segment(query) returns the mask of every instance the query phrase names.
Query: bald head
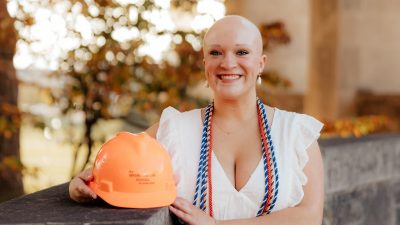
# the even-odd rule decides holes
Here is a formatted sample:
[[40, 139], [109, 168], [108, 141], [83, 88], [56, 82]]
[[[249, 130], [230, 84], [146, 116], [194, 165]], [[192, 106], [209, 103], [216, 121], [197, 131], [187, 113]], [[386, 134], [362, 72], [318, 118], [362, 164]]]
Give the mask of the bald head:
[[[230, 35], [232, 37], [241, 36], [245, 36], [248, 43], [252, 44], [255, 49], [258, 53], [262, 54], [262, 50], [263, 46], [261, 33], [260, 32], [256, 25], [247, 19], [241, 16], [235, 15], [230, 15], [224, 17], [217, 21], [209, 28], [204, 37], [203, 47], [214, 44], [216, 42]], [[243, 41], [242, 39], [237, 41]]]

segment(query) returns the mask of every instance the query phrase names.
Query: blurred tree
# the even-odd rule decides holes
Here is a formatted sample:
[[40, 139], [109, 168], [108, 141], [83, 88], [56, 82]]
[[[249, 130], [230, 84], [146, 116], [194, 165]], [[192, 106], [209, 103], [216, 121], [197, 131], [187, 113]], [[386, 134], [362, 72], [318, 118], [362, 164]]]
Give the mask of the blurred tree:
[[[99, 120], [124, 117], [132, 108], [143, 115], [147, 121], [154, 122], [166, 106], [172, 106], [180, 110], [185, 110], [193, 108], [199, 105], [205, 105], [206, 100], [199, 99], [188, 94], [189, 90], [199, 84], [204, 78], [202, 71], [201, 37], [204, 25], [195, 30], [191, 27], [177, 27], [173, 18], [179, 22], [191, 21], [196, 22], [196, 18], [201, 18], [210, 23], [217, 18], [204, 12], [199, 12], [196, 6], [204, 1], [171, 0], [170, 4], [164, 5], [169, 1], [143, 0], [128, 1], [118, 0], [67, 0], [49, 1], [33, 1], [29, 4], [49, 10], [57, 11], [59, 15], [50, 16], [49, 20], [60, 22], [61, 32], [66, 34], [63, 43], [67, 53], [63, 55], [58, 70], [49, 75], [63, 80], [63, 89], [48, 89], [49, 103], [57, 106], [61, 109], [64, 116], [69, 119], [72, 129], [75, 124], [83, 123], [85, 132], [81, 137], [72, 131], [69, 141], [76, 145], [74, 164], [81, 151], [86, 151], [86, 155], [84, 165], [74, 165], [70, 174], [78, 172], [89, 163], [90, 156], [95, 142], [104, 143], [104, 139], [94, 141], [93, 132], [94, 126]], [[32, 12], [26, 7], [27, 1], [17, 1], [19, 13], [16, 17], [17, 21], [16, 27], [33, 28], [36, 22]], [[29, 45], [35, 42], [30, 32], [20, 32], [20, 41]], [[272, 76], [266, 82], [279, 80], [278, 76]], [[269, 29], [275, 31], [284, 31], [279, 29]], [[224, 5], [219, 0], [216, 4]], [[59, 17], [66, 18], [62, 21]]]
[[0, 202], [16, 197], [23, 194], [22, 178], [21, 173], [22, 166], [21, 166], [19, 154], [19, 140], [20, 114], [17, 105], [17, 96], [18, 92], [17, 87], [17, 82], [15, 70], [13, 66], [13, 59], [17, 39], [16, 32], [13, 25], [14, 21], [8, 14], [6, 5], [6, 1], [2, 0], [0, 2], [0, 112], [0, 185]]
[[[33, 28], [37, 18], [31, 8], [44, 8], [48, 10], [58, 10], [66, 20], [59, 24], [65, 27], [66, 36], [65, 40], [67, 52], [62, 58], [58, 70], [49, 75], [63, 81], [63, 87], [59, 89], [45, 89], [50, 98], [49, 103], [58, 106], [70, 125], [74, 130], [74, 124], [84, 123], [85, 132], [81, 138], [72, 132], [68, 140], [76, 146], [74, 165], [70, 174], [78, 172], [88, 164], [94, 143], [93, 134], [93, 126], [100, 120], [105, 119], [120, 118], [127, 114], [132, 107], [146, 116], [145, 119], [152, 121], [163, 107], [170, 105], [184, 110], [195, 107], [201, 101], [189, 95], [185, 92], [202, 78], [201, 71], [202, 62], [199, 50], [201, 45], [199, 37], [201, 31], [196, 32], [186, 29], [180, 30], [173, 26], [169, 18], [169, 13], [195, 16], [196, 1], [187, 1], [173, 0], [168, 12], [164, 5], [151, 1], [72, 0], [74, 1], [47, 1], [17, 2], [18, 10], [16, 27]], [[20, 41], [30, 46], [36, 41], [29, 32], [20, 32]], [[86, 155], [84, 165], [76, 165], [78, 156], [81, 151], [86, 151]], [[152, 44], [164, 49], [167, 43], [167, 47], [165, 51], [158, 49], [151, 49]], [[151, 55], [152, 51], [160, 51], [159, 55]], [[58, 20], [56, 16], [49, 19]], [[102, 144], [103, 140], [96, 140]], [[72, 42], [72, 46], [66, 45]], [[40, 53], [35, 56], [40, 57]]]

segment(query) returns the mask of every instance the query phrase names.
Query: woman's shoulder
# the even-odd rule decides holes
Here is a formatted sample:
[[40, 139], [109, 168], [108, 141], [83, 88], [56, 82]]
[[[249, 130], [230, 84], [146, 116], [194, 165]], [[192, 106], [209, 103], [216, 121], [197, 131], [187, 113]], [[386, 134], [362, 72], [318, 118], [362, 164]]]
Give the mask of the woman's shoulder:
[[185, 111], [181, 111], [171, 106], [169, 106], [162, 111], [160, 119], [160, 123], [170, 118], [181, 118], [190, 116], [194, 116], [198, 114], [201, 109], [193, 109]]
[[201, 113], [201, 109], [193, 109], [185, 111], [180, 111], [170, 106], [170, 107], [165, 108], [162, 113], [159, 122], [159, 127], [165, 127], [163, 126], [172, 127], [176, 127], [173, 129], [176, 129], [184, 124], [190, 125], [191, 124], [195, 123], [200, 119]]
[[285, 122], [292, 123], [296, 123], [301, 122], [299, 123], [306, 122], [316, 122], [321, 123], [319, 120], [312, 116], [308, 114], [300, 112], [290, 111], [284, 109], [276, 108], [278, 107], [273, 107], [274, 111], [274, 115], [279, 116], [281, 120], [282, 120]]
[[156, 139], [164, 143], [175, 143], [181, 137], [186, 135], [196, 130], [195, 128], [201, 124], [200, 119], [200, 109], [194, 109], [182, 112], [172, 107], [168, 107], [163, 110], [160, 120], [154, 129], [149, 131], [156, 135]]
[[274, 107], [275, 112], [274, 113], [273, 128], [277, 129], [275, 132], [283, 133], [288, 136], [291, 137], [291, 136], [296, 137], [300, 135], [306, 135], [310, 134], [310, 136], [315, 136], [315, 134], [320, 132], [324, 124], [314, 117], [310, 115], [298, 112], [290, 111], [285, 110]]
[[275, 115], [278, 114], [280, 115], [278, 116], [283, 116], [285, 118], [292, 118], [298, 114], [300, 113], [294, 111], [290, 111], [276, 107], [268, 106], [273, 110]]

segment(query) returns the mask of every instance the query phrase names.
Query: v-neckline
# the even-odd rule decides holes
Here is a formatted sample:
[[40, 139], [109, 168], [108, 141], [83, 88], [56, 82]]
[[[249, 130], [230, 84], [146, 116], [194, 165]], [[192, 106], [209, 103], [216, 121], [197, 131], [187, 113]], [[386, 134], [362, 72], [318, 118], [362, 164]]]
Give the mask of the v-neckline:
[[[244, 186], [243, 186], [238, 190], [236, 189], [234, 185], [229, 179], [224, 169], [220, 163], [217, 157], [214, 152], [213, 150], [212, 152], [212, 158], [222, 173], [224, 178], [223, 178], [235, 192], [240, 193], [242, 193], [244, 189], [245, 190], [252, 180], [255, 174], [261, 165], [263, 165], [262, 160], [264, 159], [261, 157], [256, 167], [251, 173], [249, 177]], [[273, 136], [272, 134], [275, 129], [273, 129], [276, 122], [277, 108], [275, 107], [273, 107], [274, 110], [270, 128], [271, 135]], [[203, 110], [199, 109], [200, 115], [200, 119], [201, 129], [203, 129], [203, 122], [202, 115], [202, 111]], [[215, 165], [214, 167], [211, 168], [215, 168]]]
[[249, 177], [244, 186], [242, 186], [239, 190], [235, 188], [235, 187], [229, 179], [224, 169], [223, 168], [214, 152], [212, 152], [212, 156], [214, 160], [214, 167], [212, 168], [216, 169], [216, 167], [220, 170], [223, 175], [223, 179], [224, 179], [226, 183], [228, 183], [230, 188], [234, 191], [238, 193], [241, 193], [248, 188], [246, 187], [249, 186], [256, 172], [263, 163], [262, 162], [262, 157], [259, 161], [259, 162], [256, 167], [252, 172]]

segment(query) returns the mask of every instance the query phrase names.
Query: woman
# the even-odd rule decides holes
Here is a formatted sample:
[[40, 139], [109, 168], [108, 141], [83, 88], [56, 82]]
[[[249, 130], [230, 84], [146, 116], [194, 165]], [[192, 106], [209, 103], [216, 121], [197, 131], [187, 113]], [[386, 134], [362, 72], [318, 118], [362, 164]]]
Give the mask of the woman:
[[[322, 124], [310, 116], [284, 111], [264, 105], [256, 96], [256, 83], [266, 63], [266, 57], [262, 51], [262, 41], [260, 33], [256, 26], [245, 18], [238, 16], [227, 16], [216, 22], [205, 35], [203, 49], [206, 80], [213, 93], [213, 102], [205, 108], [181, 113], [170, 107], [164, 110], [159, 123], [149, 128], [146, 132], [163, 144], [170, 154], [177, 183], [178, 198], [170, 207], [171, 211], [188, 224], [267, 224], [271, 225], [296, 224], [312, 225], [322, 223], [323, 201], [323, 168], [321, 156], [317, 141]], [[76, 201], [81, 202], [97, 197], [84, 183], [92, 178], [89, 169], [72, 180], [70, 184], [70, 197]]]

